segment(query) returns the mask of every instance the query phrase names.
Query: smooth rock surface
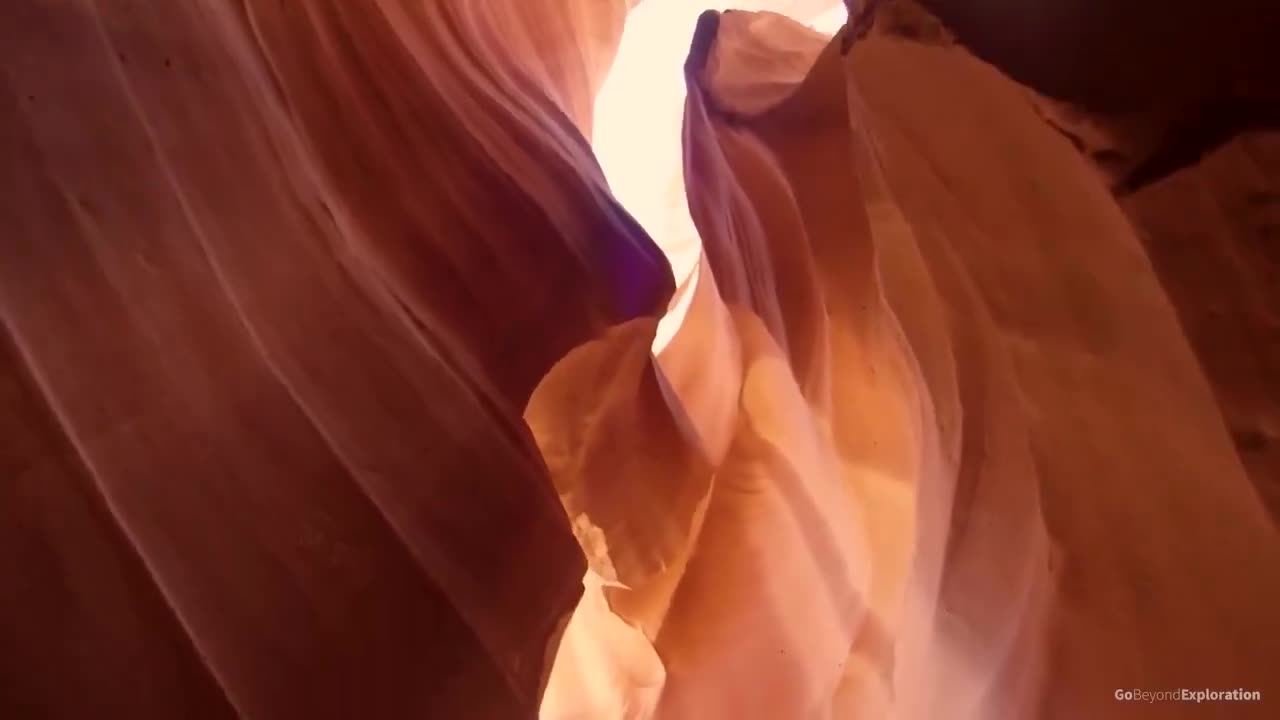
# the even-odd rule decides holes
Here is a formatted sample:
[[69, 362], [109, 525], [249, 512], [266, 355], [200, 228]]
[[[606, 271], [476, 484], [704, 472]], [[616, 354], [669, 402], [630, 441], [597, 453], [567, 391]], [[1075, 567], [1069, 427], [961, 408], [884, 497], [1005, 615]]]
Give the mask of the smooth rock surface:
[[[1211, 59], [1181, 58], [1189, 77], [1123, 93], [1167, 59], [1164, 48], [1114, 78], [1071, 77], [1064, 57], [1034, 56], [1055, 15], [1040, 4], [961, 12], [951, 0], [928, 0], [946, 27], [913, 2], [850, 2], [850, 24], [832, 37], [805, 26], [832, 10], [830, 0], [747, 0], [744, 11], [709, 13], [668, 37], [688, 49], [679, 155], [651, 158], [644, 181], [615, 175], [627, 135], [604, 131], [600, 109], [628, 12], [660, 32], [659, 0], [243, 0], [18, 0], [0, 27], [0, 548], [0, 718], [536, 718], [543, 720], [1273, 718], [1280, 693], [1280, 539], [1277, 535], [1276, 146], [1272, 134], [1244, 135], [1201, 159], [1199, 135], [1191, 155], [1146, 177], [1134, 169], [1167, 151], [1168, 118], [1223, 98], [1267, 103], [1257, 45]], [[1260, 690], [1261, 703], [1123, 703], [1115, 690]], [[1088, 150], [1118, 137], [1102, 116], [1131, 118], [1124, 160], [1110, 177]], [[1077, 27], [1099, 3], [1083, 3], [1063, 30], [1114, 49], [1114, 36]], [[647, 111], [676, 132], [679, 92]], [[1063, 117], [1094, 124], [1072, 144]], [[988, 34], [1013, 13], [1018, 37]], [[1235, 25], [1208, 12], [1208, 38]]]
[[[520, 59], [509, 54], [478, 63], [489, 28], [469, 3], [80, 1], [17, 3], [0, 26], [0, 223], [0, 325], [4, 336], [3, 615], [0, 619], [0, 715], [7, 717], [534, 717], [562, 626], [581, 592], [582, 560], [520, 411], [537, 381], [561, 355], [616, 323], [661, 312], [671, 290], [670, 273], [656, 248], [609, 196], [571, 112], [602, 67], [586, 66], [535, 82], [503, 72]], [[620, 4], [599, 4], [599, 25], [616, 25]], [[574, 51], [582, 33], [566, 30], [555, 46]], [[504, 16], [510, 33], [539, 18]]]

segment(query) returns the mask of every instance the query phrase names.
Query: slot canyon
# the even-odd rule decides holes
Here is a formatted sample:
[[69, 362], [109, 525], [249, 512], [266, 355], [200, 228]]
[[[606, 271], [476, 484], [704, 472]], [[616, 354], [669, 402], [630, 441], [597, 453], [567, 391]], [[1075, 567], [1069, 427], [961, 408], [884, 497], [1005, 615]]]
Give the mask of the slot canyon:
[[0, 42], [0, 720], [402, 720], [1275, 720], [1280, 712], [1280, 2], [1074, 0], [3, 0]]

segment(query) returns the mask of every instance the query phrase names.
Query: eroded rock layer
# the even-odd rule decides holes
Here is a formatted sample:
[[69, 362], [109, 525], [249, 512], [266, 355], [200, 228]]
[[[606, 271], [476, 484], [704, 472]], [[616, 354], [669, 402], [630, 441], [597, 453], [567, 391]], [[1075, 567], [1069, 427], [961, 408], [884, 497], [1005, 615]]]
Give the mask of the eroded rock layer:
[[[1203, 707], [1136, 707], [1115, 701], [1116, 686], [1175, 687], [1191, 676], [1213, 686], [1271, 688], [1265, 659], [1276, 651], [1278, 634], [1268, 609], [1279, 593], [1275, 530], [1241, 468], [1195, 355], [1129, 221], [1090, 164], [1043, 117], [1026, 91], [937, 34], [918, 41], [883, 36], [831, 45], [780, 16], [728, 13], [704, 18], [690, 58], [690, 95], [685, 116], [686, 187], [705, 253], [688, 316], [696, 329], [683, 328], [639, 377], [671, 378], [675, 426], [687, 416], [687, 441], [712, 468], [686, 461], [680, 443], [639, 435], [621, 451], [653, 469], [616, 477], [630, 498], [582, 504], [604, 480], [580, 470], [620, 454], [617, 443], [572, 443], [554, 409], [595, 422], [614, 413], [650, 417], [651, 400], [594, 413], [535, 394], [530, 416], [577, 527], [610, 602], [580, 607], [577, 630], [626, 620], [635, 629], [625, 642], [576, 643], [561, 658], [575, 668], [552, 680], [609, 688], [573, 704], [561, 690], [543, 710], [553, 717], [1088, 717], [1197, 716]], [[653, 570], [625, 572], [619, 566], [646, 546], [655, 552]], [[538, 393], [579, 383], [582, 374], [552, 372]], [[1256, 704], [1222, 710], [1226, 717], [1267, 716]], [[689, 362], [719, 370], [691, 388]], [[694, 333], [707, 341], [695, 359], [679, 353]], [[771, 424], [753, 407], [769, 397]], [[758, 65], [773, 49], [786, 63]], [[831, 492], [845, 495], [855, 512], [832, 501]], [[784, 363], [789, 372], [767, 373], [769, 362]], [[809, 576], [802, 555], [823, 569]], [[803, 657], [789, 655], [807, 635]]]
[[[851, 22], [833, 38], [804, 26], [830, 2], [750, 0], [751, 11], [703, 14], [686, 61], [682, 167], [650, 209], [687, 202], [688, 218], [644, 229], [620, 206], [590, 148], [599, 94], [634, 2], [619, 0], [18, 1], [0, 43], [0, 578], [0, 717], [496, 718], [676, 720], [1274, 717], [1280, 644], [1280, 541], [1262, 498], [1274, 499], [1275, 388], [1271, 137], [1250, 136], [1118, 203], [1096, 165], [1052, 124], [1034, 94], [972, 55], [913, 3], [851, 3]], [[1261, 703], [1118, 703], [1116, 689], [1256, 689]]]
[[[6, 346], [3, 456], [4, 565], [0, 713], [7, 717], [490, 717], [533, 717], [558, 632], [581, 591], [582, 559], [518, 409], [556, 358], [614, 323], [660, 312], [670, 291], [670, 273], [657, 249], [608, 195], [565, 98], [591, 96], [591, 67], [534, 81], [510, 69], [520, 58], [482, 50], [494, 34], [543, 33], [537, 17], [488, 17], [465, 3], [271, 2], [17, 2], [0, 27], [3, 260], [0, 264], [0, 315]], [[566, 31], [555, 46], [574, 50], [582, 34]]]

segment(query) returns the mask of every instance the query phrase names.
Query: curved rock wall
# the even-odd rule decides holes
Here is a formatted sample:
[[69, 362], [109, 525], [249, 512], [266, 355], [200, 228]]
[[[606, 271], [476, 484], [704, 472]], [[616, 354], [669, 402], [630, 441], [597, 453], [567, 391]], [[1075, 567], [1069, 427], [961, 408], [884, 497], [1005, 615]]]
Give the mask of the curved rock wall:
[[250, 717], [533, 717], [558, 632], [581, 591], [582, 560], [519, 411], [538, 380], [563, 352], [620, 321], [660, 313], [672, 288], [666, 261], [610, 197], [563, 100], [592, 93], [577, 84], [600, 68], [564, 69], [563, 85], [543, 86], [481, 59], [483, 22], [465, 3], [84, 1], [17, 3], [0, 28], [3, 260], [0, 264], [0, 316], [7, 350], [3, 494], [5, 579], [0, 714], [16, 717], [161, 717], [239, 714]]
[[[1266, 507], [1276, 396], [1270, 371], [1269, 139], [1249, 138], [1118, 203], [1092, 164], [1046, 121], [1027, 91], [897, 4], [854, 3], [853, 21], [833, 39], [768, 11], [704, 14], [685, 65], [682, 188], [693, 227], [661, 225], [652, 239], [615, 199], [587, 140], [630, 1], [18, 0], [0, 33], [0, 579], [0, 716], [632, 719], [1273, 717], [1280, 638], [1280, 544]], [[1118, 703], [1116, 688], [1260, 689], [1262, 704]], [[751, 3], [808, 18], [828, 2]], [[691, 256], [676, 278], [658, 246]]]

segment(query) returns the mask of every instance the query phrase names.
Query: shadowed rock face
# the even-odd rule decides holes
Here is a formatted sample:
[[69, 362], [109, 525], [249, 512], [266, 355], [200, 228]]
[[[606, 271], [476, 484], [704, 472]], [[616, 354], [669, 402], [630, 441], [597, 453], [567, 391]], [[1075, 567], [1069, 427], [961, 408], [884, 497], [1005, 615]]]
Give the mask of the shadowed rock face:
[[[1211, 6], [1182, 2], [1160, 6], [1135, 1], [1009, 4], [920, 0], [955, 30], [960, 42], [1036, 92], [1036, 107], [1085, 154], [1119, 195], [1210, 379], [1248, 473], [1274, 515], [1280, 466], [1274, 439], [1280, 400], [1273, 378], [1280, 376], [1274, 349], [1280, 302], [1277, 293], [1274, 197], [1277, 192], [1274, 129], [1280, 126], [1280, 88], [1271, 76], [1280, 59], [1270, 31], [1280, 23], [1280, 6], [1271, 3], [1227, 2]], [[915, 39], [937, 22], [912, 0], [896, 0], [880, 9], [877, 30]]]
[[1239, 456], [1273, 517], [1280, 518], [1280, 201], [1280, 139], [1274, 131], [1243, 134], [1198, 162], [1123, 199], [1123, 205], [1132, 219], [1217, 396]]
[[[929, 0], [958, 37], [910, 3], [877, 4], [831, 39], [775, 12], [707, 13], [690, 29], [680, 183], [695, 233], [693, 270], [674, 278], [659, 246], [615, 200], [591, 150], [593, 106], [621, 36], [626, 0], [263, 1], [18, 0], [0, 38], [0, 579], [0, 717], [800, 719], [1274, 718], [1280, 566], [1274, 514], [1277, 434], [1274, 137], [1252, 134], [1117, 201], [1092, 159], [1053, 125], [1063, 112], [1155, 112], [1215, 87], [1231, 66], [1208, 60], [1184, 87], [1170, 82], [1116, 105], [1113, 87], [1026, 54], [1052, 10], [1023, 10], [1020, 38], [991, 34], [1009, 8], [975, 4], [987, 19]], [[1202, 705], [1117, 703], [1116, 688], [1259, 689], [1263, 702]], [[751, 0], [750, 7], [813, 18], [825, 3]], [[1066, 37], [1092, 37], [1085, 3], [1060, 25]], [[667, 308], [683, 317], [655, 344]], [[1239, 97], [1261, 88], [1242, 70]]]
[[[1274, 336], [1280, 309], [1275, 271], [1275, 230], [1276, 160], [1274, 132], [1277, 123], [1275, 85], [1256, 81], [1275, 45], [1257, 33], [1274, 9], [1255, 4], [1227, 22], [1216, 7], [1193, 24], [1173, 9], [1165, 21], [1168, 36], [1202, 35], [1196, 53], [1171, 56], [1146, 34], [1114, 52], [1135, 59], [1138, 68], [1164, 64], [1148, 83], [1125, 86], [1129, 66], [1118, 74], [1088, 71], [1096, 58], [1076, 58], [1082, 65], [1069, 67], [1070, 55], [1050, 57], [1048, 47], [1038, 53], [1002, 54], [1008, 42], [960, 17], [954, 20], [972, 33], [961, 40], [1034, 88], [1030, 96], [1038, 112], [1088, 158], [1119, 196], [1211, 382], [1249, 476], [1274, 516], [1277, 512], [1277, 480], [1280, 476], [1273, 439], [1280, 410]], [[873, 33], [944, 46], [955, 41], [916, 0], [896, 0], [876, 5]], [[1088, 2], [1061, 9], [1078, 33], [1087, 24]], [[1128, 88], [1127, 106], [1115, 108], [1099, 98], [1106, 87], [1118, 92]], [[1200, 66], [1175, 85], [1167, 82], [1188, 58]], [[939, 12], [976, 13], [982, 2], [967, 10], [949, 7], [946, 0], [930, 0]], [[1020, 12], [1021, 22], [1034, 23], [1042, 12], [1029, 7]], [[1116, 11], [1132, 17], [1134, 3], [1119, 3]], [[1073, 84], [1074, 92], [1056, 86], [1051, 76]], [[1061, 92], [1068, 100], [1049, 99], [1044, 92]], [[1091, 83], [1101, 89], [1087, 92], [1081, 89]]]
[[[1230, 0], [1214, 3], [1155, 3], [1138, 0], [1009, 3], [996, 0], [893, 0], [889, 6], [922, 5], [938, 16], [962, 44], [1021, 83], [1053, 101], [1048, 117], [1093, 157], [1117, 189], [1128, 192], [1184, 167], [1245, 130], [1280, 126], [1280, 94], [1271, 69], [1280, 64], [1280, 51], [1272, 37], [1280, 19], [1280, 5], [1252, 0]], [[907, 34], [922, 26], [921, 22], [897, 23]]]
[[[1180, 677], [1245, 678], [1266, 686], [1257, 664], [1277, 646], [1275, 627], [1255, 598], [1276, 593], [1276, 574], [1262, 564], [1239, 572], [1234, 557], [1249, 547], [1275, 548], [1274, 529], [1238, 465], [1190, 349], [1129, 225], [1065, 143], [1050, 141], [1014, 87], [987, 68], [944, 49], [868, 43], [855, 47], [851, 57], [885, 151], [885, 170], [920, 237], [936, 237], [971, 278], [1011, 361], [1040, 489], [1043, 522], [1060, 558], [1055, 563], [1056, 595], [1048, 639], [1047, 673], [1037, 714], [1048, 717], [1141, 717], [1144, 711], [1113, 702], [1108, 687], [1114, 677], [1142, 677], [1139, 685], [1177, 684]], [[1205, 591], [1219, 584], [1247, 589], [1248, 600]], [[1159, 707], [1159, 714], [1196, 716], [1198, 709]], [[1170, 621], [1190, 634], [1178, 638], [1164, 631]], [[1230, 708], [1231, 715], [1264, 714], [1259, 708]], [[967, 435], [972, 406], [964, 405]]]
[[1121, 112], [1147, 109], [1175, 98], [1190, 100], [1232, 96], [1277, 101], [1277, 91], [1269, 76], [1280, 51], [1269, 38], [1280, 13], [1274, 4], [1242, 0], [1226, 0], [1214, 3], [1151, 3], [1144, 0], [1009, 3], [998, 0], [914, 0], [931, 11], [980, 57], [1006, 70], [1016, 80], [1050, 96], [1101, 112]]
[[[562, 354], [616, 323], [661, 312], [673, 282], [659, 250], [609, 196], [564, 98], [590, 97], [593, 64], [571, 72], [582, 30], [548, 37], [521, 12], [498, 21], [460, 3], [350, 2], [119, 2], [21, 2], [8, 9], [0, 32], [3, 256], [0, 266], [0, 325], [5, 336], [4, 475], [4, 650], [0, 652], [0, 714], [9, 717], [168, 717], [234, 714], [255, 717], [533, 717], [560, 626], [581, 592], [582, 560], [520, 411], [537, 382]], [[515, 54], [522, 33], [567, 51], [541, 78]]]

